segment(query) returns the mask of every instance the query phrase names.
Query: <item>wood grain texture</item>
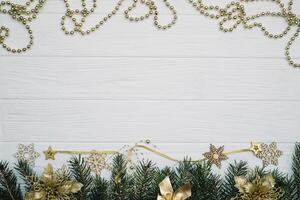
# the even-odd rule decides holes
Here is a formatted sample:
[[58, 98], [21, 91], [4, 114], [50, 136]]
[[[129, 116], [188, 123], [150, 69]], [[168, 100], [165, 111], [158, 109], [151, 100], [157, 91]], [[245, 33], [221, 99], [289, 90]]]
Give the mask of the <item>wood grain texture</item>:
[[[175, 27], [167, 31], [159, 31], [154, 28], [150, 19], [141, 23], [131, 23], [125, 20], [121, 11], [98, 32], [86, 37], [67, 37], [60, 30], [60, 19], [64, 11], [63, 1], [51, 0], [41, 12], [37, 20], [32, 23], [35, 39], [34, 48], [25, 54], [17, 55], [9, 54], [0, 48], [0, 159], [15, 160], [12, 156], [18, 143], [28, 143], [35, 142], [37, 150], [41, 152], [49, 145], [59, 148], [89, 149], [103, 149], [118, 148], [127, 143], [150, 138], [161, 150], [179, 158], [189, 155], [196, 159], [207, 149], [210, 143], [224, 144], [229, 150], [248, 146], [250, 141], [270, 142], [277, 141], [284, 154], [280, 161], [280, 169], [289, 173], [292, 150], [295, 141], [300, 141], [300, 109], [299, 70], [291, 68], [284, 59], [284, 49], [292, 32], [284, 39], [275, 41], [265, 38], [260, 31], [239, 29], [232, 33], [226, 34], [219, 32], [217, 22], [201, 16], [185, 1], [173, 1], [180, 17]], [[8, 43], [14, 46], [22, 46], [27, 36], [23, 27], [14, 23], [8, 16], [0, 15], [0, 24], [6, 25], [12, 29]], [[93, 16], [86, 23], [91, 24], [110, 10], [116, 1], [103, 0]], [[286, 24], [282, 19], [265, 18], [260, 20], [274, 32], [279, 32], [284, 29]], [[253, 14], [267, 9], [274, 11], [279, 9], [268, 2], [247, 5], [247, 11]], [[254, 156], [241, 154], [232, 157], [229, 161], [245, 159], [253, 166], [261, 164]], [[166, 22], [170, 17], [169, 12], [162, 7], [162, 2], [157, 1], [162, 21]], [[292, 51], [292, 56], [300, 61], [297, 49], [300, 45], [298, 38]], [[58, 157], [54, 164], [59, 167], [67, 157]], [[161, 165], [172, 164], [158, 158], [149, 156]], [[224, 0], [212, 0], [205, 3], [224, 5]], [[296, 1], [294, 7], [295, 13], [300, 13], [300, 3]], [[45, 162], [41, 157], [36, 168], [40, 169]], [[142, 14], [146, 9], [137, 9], [136, 14]], [[126, 2], [122, 9], [126, 8], [130, 1]], [[226, 170], [227, 161], [221, 171]], [[72, 7], [78, 5], [72, 0]]]
[[168, 100], [172, 99], [181, 100], [278, 100], [290, 101], [300, 100], [300, 91], [298, 87], [300, 71], [286, 66], [285, 61], [276, 59], [221, 59], [211, 58], [203, 59], [181, 58], [84, 58], [57, 58], [53, 59], [45, 58], [4, 58], [0, 67], [0, 97], [4, 99], [100, 99], [157, 100]]
[[54, 141], [85, 142], [97, 141], [106, 142], [133, 142], [142, 138], [150, 138], [154, 141], [161, 142], [247, 142], [253, 140], [265, 141], [294, 142], [300, 140], [299, 133], [300, 102], [252, 102], [244, 101], [240, 102], [212, 101], [147, 101], [136, 101], [66, 100], [36, 100], [19, 101], [10, 100], [3, 103], [1, 110], [4, 116], [4, 133], [2, 141]]

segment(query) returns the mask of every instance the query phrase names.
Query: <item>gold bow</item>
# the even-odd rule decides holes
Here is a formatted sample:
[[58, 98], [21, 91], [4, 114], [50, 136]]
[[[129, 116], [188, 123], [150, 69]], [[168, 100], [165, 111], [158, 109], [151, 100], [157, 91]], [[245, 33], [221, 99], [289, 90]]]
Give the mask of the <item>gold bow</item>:
[[190, 197], [191, 195], [191, 186], [190, 184], [186, 184], [181, 187], [180, 187], [175, 193], [171, 184], [170, 178], [168, 176], [159, 184], [160, 192], [162, 196], [158, 195], [157, 200], [184, 200]]

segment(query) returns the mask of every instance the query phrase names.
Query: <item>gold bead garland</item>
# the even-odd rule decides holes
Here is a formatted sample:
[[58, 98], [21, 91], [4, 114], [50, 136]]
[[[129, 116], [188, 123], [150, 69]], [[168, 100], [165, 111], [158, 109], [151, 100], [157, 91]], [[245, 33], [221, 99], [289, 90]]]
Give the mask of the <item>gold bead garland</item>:
[[[154, 15], [154, 24], [158, 29], [162, 29], [164, 30], [172, 27], [176, 23], [177, 19], [177, 13], [174, 7], [174, 6], [171, 5], [168, 0], [163, 0], [165, 4], [165, 5], [171, 12], [173, 16], [173, 18], [171, 22], [166, 25], [161, 25], [158, 20], [159, 18], [159, 13], [154, 1], [153, 0], [133, 0], [133, 1], [132, 5], [127, 8], [124, 12], [125, 16], [125, 18], [131, 21], [136, 21], [134, 22], [142, 21], [150, 17], [150, 15]], [[140, 3], [144, 4], [149, 8], [149, 12], [143, 16], [138, 17], [134, 17], [129, 15], [132, 10], [136, 7], [139, 1], [140, 1]]]
[[[47, 0], [30, 0], [25, 3], [25, 5], [21, 5], [12, 3], [9, 1], [1, 1], [0, 4], [0, 13], [7, 14], [11, 16], [13, 20], [22, 24], [26, 29], [28, 33], [29, 40], [27, 44], [27, 45], [22, 48], [13, 48], [8, 45], [5, 41], [8, 36], [9, 38], [9, 35], [10, 29], [4, 26], [1, 26], [0, 31], [0, 45], [9, 52], [16, 53], [21, 53], [26, 51], [30, 49], [33, 44], [33, 32], [31, 29], [30, 25], [27, 24], [36, 18], [39, 11], [44, 5], [46, 1]], [[34, 1], [38, 3], [32, 9], [28, 10], [31, 5]], [[5, 8], [9, 6], [9, 9]]]
[[[280, 12], [273, 12], [269, 11], [256, 14], [257, 15], [248, 16], [245, 10], [243, 3], [255, 2], [259, 1], [259, 0], [243, 0], [233, 1], [224, 7], [209, 5], [211, 6], [206, 5], [200, 0], [188, 0], [197, 10], [200, 14], [210, 18], [219, 20], [219, 29], [225, 33], [234, 31], [239, 25], [243, 25], [244, 29], [249, 29], [258, 28], [263, 32], [265, 36], [271, 39], [277, 39], [282, 38], [290, 32], [293, 26], [297, 26], [296, 32], [290, 39], [285, 49], [285, 55], [287, 60], [289, 64], [295, 67], [300, 67], [300, 63], [296, 63], [290, 56], [290, 49], [292, 45], [296, 39], [299, 35], [300, 31], [300, 18], [292, 12], [293, 4], [294, 0], [289, 0], [287, 8], [281, 0], [260, 0], [260, 1], [269, 1], [278, 5], [281, 10]], [[275, 34], [270, 33], [267, 29], [262, 23], [254, 22], [250, 24], [250, 22], [254, 20], [265, 16], [274, 17], [280, 17], [286, 20], [287, 26], [282, 32], [283, 33]], [[225, 27], [226, 23], [232, 21], [235, 23], [229, 27]], [[216, 14], [212, 13], [211, 11], [218, 13]]]
[[[85, 30], [83, 30], [83, 25], [86, 21], [86, 18], [92, 14], [97, 6], [97, 1], [99, 0], [93, 0], [92, 6], [91, 8], [87, 8], [86, 0], [81, 0], [81, 5], [83, 9], [79, 10], [78, 8], [74, 10], [70, 8], [69, 0], [64, 0], [66, 11], [65, 15], [61, 17], [61, 26], [62, 32], [63, 30], [66, 35], [74, 35], [75, 33], [79, 33], [82, 35], [90, 34], [90, 33], [95, 31], [99, 29], [102, 26], [114, 15], [115, 15], [124, 1], [125, 0], [119, 0], [113, 10], [108, 14], [100, 20], [98, 22], [96, 25]], [[65, 23], [67, 18], [71, 19], [72, 22], [74, 26], [73, 30], [67, 30]], [[80, 22], [75, 18], [75, 14], [81, 16]]]
[[[197, 11], [202, 15], [219, 21], [219, 29], [226, 33], [234, 31], [237, 28], [242, 25], [245, 29], [250, 29], [257, 28], [262, 31], [267, 38], [274, 39], [278, 39], [282, 38], [292, 30], [292, 27], [296, 27], [297, 30], [289, 40], [285, 48], [285, 55], [286, 59], [291, 66], [300, 67], [300, 63], [298, 63], [292, 59], [290, 50], [300, 33], [300, 17], [296, 15], [293, 11], [294, 0], [289, 0], [287, 7], [281, 0], [237, 0], [225, 5], [224, 7], [213, 5], [205, 5], [202, 0], [188, 0]], [[0, 26], [0, 45], [8, 51], [14, 53], [21, 53], [30, 49], [33, 44], [33, 32], [28, 23], [37, 17], [37, 15], [46, 2], [46, 0], [29, 0], [23, 5], [15, 4], [8, 1], [0, 1], [0, 13], [7, 14], [11, 16], [16, 21], [22, 24], [27, 29], [29, 40], [27, 45], [22, 48], [11, 48], [5, 41], [10, 34], [10, 29], [4, 26]], [[92, 13], [94, 13], [98, 5], [98, 0], [92, 0], [92, 4], [89, 8], [85, 0], [81, 0], [81, 5], [82, 9], [72, 9], [68, 0], [64, 0], [66, 11], [61, 20], [61, 30], [67, 35], [73, 35], [76, 33], [83, 35], [87, 35], [99, 29], [117, 13], [125, 0], [119, 0], [114, 8], [94, 25], [89, 28], [84, 29], [83, 27], [86, 20]], [[170, 11], [172, 15], [172, 20], [168, 23], [164, 25], [159, 23], [159, 12], [155, 2], [155, 0], [131, 0], [132, 4], [124, 11], [125, 18], [133, 22], [143, 21], [153, 15], [154, 25], [159, 29], [165, 30], [170, 28], [177, 22], [177, 12], [174, 7], [168, 0], [163, 0], [165, 5]], [[268, 11], [259, 13], [251, 16], [246, 13], [245, 8], [246, 3], [257, 2], [259, 1], [268, 1], [277, 5], [281, 10], [277, 12]], [[287, 26], [281, 33], [275, 34], [272, 33], [261, 23], [254, 21], [255, 20], [266, 16], [271, 17], [278, 17], [282, 18], [286, 21]], [[147, 6], [149, 10], [147, 13], [141, 16], [133, 16], [129, 14], [137, 7], [139, 3]], [[73, 26], [70, 30], [66, 26], [66, 21], [69, 20]], [[37, 4], [30, 10], [31, 3], [35, 3]], [[228, 26], [227, 22], [233, 22], [233, 25]], [[75, 17], [80, 16], [79, 20]]]

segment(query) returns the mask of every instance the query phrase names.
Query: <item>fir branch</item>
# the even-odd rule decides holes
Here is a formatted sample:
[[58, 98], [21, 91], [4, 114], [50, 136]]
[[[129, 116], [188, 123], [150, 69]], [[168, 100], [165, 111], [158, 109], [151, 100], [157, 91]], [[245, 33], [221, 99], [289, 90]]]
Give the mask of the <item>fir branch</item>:
[[123, 156], [124, 155], [118, 154], [120, 155], [115, 156], [113, 160], [112, 169], [112, 174], [110, 184], [110, 200], [130, 200], [130, 188], [132, 185], [132, 180], [128, 177], [127, 172], [126, 164], [127, 164]]
[[300, 143], [296, 143], [294, 152], [292, 165], [293, 177], [293, 182], [294, 194], [296, 199], [300, 199]]
[[190, 161], [192, 160], [187, 158], [183, 160], [185, 161], [180, 162], [179, 165], [176, 169], [176, 182], [175, 186], [178, 187], [182, 186], [183, 184], [190, 183], [192, 180], [192, 172], [194, 168], [194, 163]]
[[147, 200], [152, 200], [156, 198], [158, 194], [157, 192], [156, 194], [156, 188], [159, 185], [155, 185], [155, 181], [153, 177], [156, 173], [157, 170], [154, 164], [150, 161], [141, 161], [137, 167], [136, 166], [135, 172], [133, 175], [133, 183], [134, 185], [132, 193], [134, 195], [130, 198], [133, 200], [142, 200], [140, 199]]
[[25, 184], [25, 191], [27, 192], [31, 190], [31, 184], [28, 180], [29, 177], [34, 181], [36, 182], [38, 179], [38, 177], [36, 173], [30, 165], [29, 163], [23, 160], [18, 160], [18, 162], [19, 163], [15, 164], [15, 168], [18, 172]]
[[98, 199], [105, 200], [109, 200], [108, 190], [109, 184], [109, 182], [108, 181], [104, 179], [99, 176], [96, 176], [94, 179], [92, 188], [91, 189], [91, 195], [90, 200], [100, 200]]
[[194, 164], [194, 166], [191, 172], [192, 176], [192, 182], [191, 180], [192, 190], [192, 196], [189, 200], [208, 200], [206, 199], [213, 200], [219, 200], [220, 198], [221, 181], [219, 176], [212, 173], [211, 165], [210, 165], [206, 162], [202, 162], [204, 163], [198, 163]]
[[234, 162], [234, 164], [230, 164], [228, 168], [222, 183], [222, 187], [221, 191], [222, 199], [227, 200], [229, 200], [235, 196], [237, 196], [236, 195], [238, 191], [235, 187], [235, 182], [234, 177], [239, 176], [246, 176], [248, 172], [248, 167], [247, 162], [246, 162], [240, 161], [242, 162]]
[[[17, 178], [14, 173], [10, 168], [9, 170], [8, 163], [6, 162], [2, 162], [1, 160], [0, 165], [0, 194], [3, 195], [3, 200], [21, 200], [23, 199], [22, 194], [20, 187], [20, 186], [17, 182]], [[2, 196], [1, 195], [1, 200], [2, 200]]]
[[78, 194], [75, 195], [77, 200], [89, 200], [91, 195], [91, 190], [93, 179], [93, 178], [91, 175], [91, 170], [87, 164], [81, 156], [80, 155], [77, 157], [72, 157], [70, 161], [69, 160], [69, 165], [70, 171], [75, 180], [80, 183], [84, 185], [83, 186]]

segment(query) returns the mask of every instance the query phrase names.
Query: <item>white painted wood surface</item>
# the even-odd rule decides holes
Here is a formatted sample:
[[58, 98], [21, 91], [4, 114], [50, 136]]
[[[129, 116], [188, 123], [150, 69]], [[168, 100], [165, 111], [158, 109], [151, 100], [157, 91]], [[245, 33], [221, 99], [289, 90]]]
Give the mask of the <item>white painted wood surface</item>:
[[[210, 143], [225, 144], [227, 150], [249, 147], [250, 141], [270, 142], [275, 140], [284, 153], [279, 166], [283, 171], [288, 171], [294, 143], [300, 140], [300, 70], [291, 68], [284, 59], [284, 48], [290, 36], [276, 41], [265, 38], [258, 30], [245, 30], [241, 29], [229, 34], [219, 32], [216, 22], [199, 15], [186, 1], [173, 1], [179, 15], [179, 21], [173, 29], [166, 31], [159, 31], [154, 28], [151, 19], [141, 23], [131, 23], [125, 20], [121, 13], [117, 15], [98, 32], [86, 37], [67, 37], [60, 31], [59, 20], [64, 10], [62, 1], [50, 0], [33, 25], [35, 44], [32, 50], [26, 54], [16, 55], [9, 54], [3, 50], [0, 51], [0, 159], [15, 160], [12, 156], [18, 143], [28, 144], [34, 142], [38, 151], [45, 150], [48, 145], [63, 149], [118, 149], [124, 144], [129, 144], [142, 139], [151, 139], [161, 150], [169, 153], [175, 157], [182, 158], [187, 155], [198, 158], [207, 150]], [[14, 23], [6, 16], [0, 15], [0, 23], [16, 29], [9, 40], [12, 45], [21, 45], [25, 37], [22, 27]], [[236, 159], [246, 159], [252, 166], [261, 164], [259, 160], [250, 154], [233, 155], [224, 166]], [[114, 3], [107, 0], [103, 0], [91, 22], [111, 9]], [[281, 19], [262, 19], [274, 31], [282, 30], [285, 24]], [[277, 10], [270, 3], [264, 2], [257, 6], [249, 5], [249, 11], [255, 13], [255, 10], [265, 8]], [[161, 9], [163, 22], [170, 17], [168, 11]], [[172, 164], [149, 154], [161, 165]], [[61, 165], [66, 157], [58, 157], [55, 166]], [[295, 12], [300, 13], [300, 3], [295, 1]], [[45, 162], [41, 157], [36, 165], [39, 169]], [[223, 0], [215, 0], [210, 3], [223, 3]], [[297, 50], [293, 49], [293, 55], [298, 58]], [[299, 48], [299, 39], [294, 46]], [[143, 13], [143, 9], [136, 12]]]

